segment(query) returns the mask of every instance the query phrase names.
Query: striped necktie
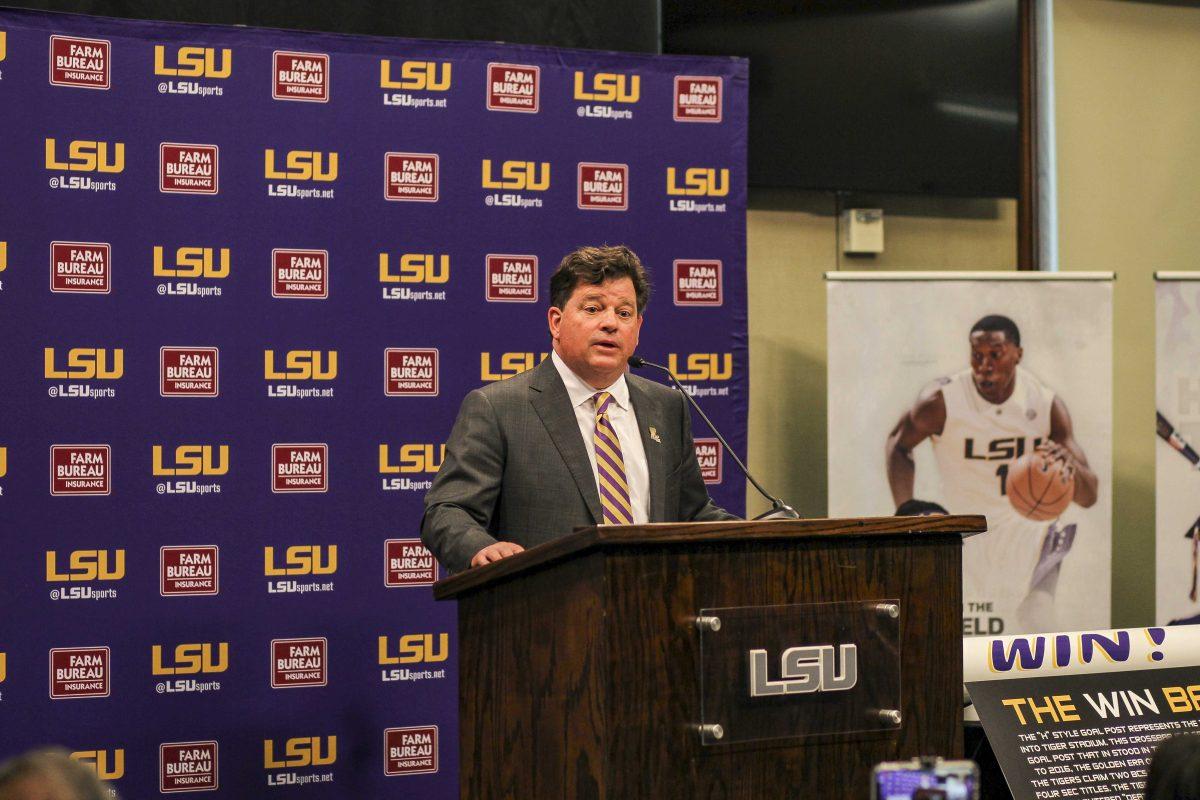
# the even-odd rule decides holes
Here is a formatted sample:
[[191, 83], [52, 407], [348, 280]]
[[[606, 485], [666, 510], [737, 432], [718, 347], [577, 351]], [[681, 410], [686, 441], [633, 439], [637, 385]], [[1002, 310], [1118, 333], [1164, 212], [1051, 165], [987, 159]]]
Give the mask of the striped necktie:
[[628, 485], [619, 440], [607, 414], [614, 400], [608, 392], [598, 392], [593, 398], [596, 408], [596, 424], [593, 439], [604, 524], [633, 524]]

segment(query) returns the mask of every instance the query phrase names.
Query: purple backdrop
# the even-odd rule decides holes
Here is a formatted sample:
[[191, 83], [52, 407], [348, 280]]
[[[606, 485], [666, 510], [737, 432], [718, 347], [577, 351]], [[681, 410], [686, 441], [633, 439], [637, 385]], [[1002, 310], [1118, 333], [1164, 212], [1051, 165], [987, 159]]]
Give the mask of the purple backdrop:
[[[456, 641], [453, 605], [431, 600], [428, 554], [415, 544], [422, 499], [462, 396], [472, 387], [526, 368], [549, 349], [545, 321], [549, 276], [564, 252], [584, 243], [626, 243], [650, 266], [657, 289], [645, 319], [643, 356], [675, 365], [737, 449], [745, 449], [747, 392], [745, 241], [746, 62], [740, 60], [645, 56], [500, 45], [416, 41], [133, 22], [0, 10], [0, 518], [0, 757], [43, 743], [59, 743], [93, 764], [129, 799], [166, 791], [212, 791], [223, 797], [457, 797]], [[699, 443], [717, 502], [740, 513], [745, 484]]]

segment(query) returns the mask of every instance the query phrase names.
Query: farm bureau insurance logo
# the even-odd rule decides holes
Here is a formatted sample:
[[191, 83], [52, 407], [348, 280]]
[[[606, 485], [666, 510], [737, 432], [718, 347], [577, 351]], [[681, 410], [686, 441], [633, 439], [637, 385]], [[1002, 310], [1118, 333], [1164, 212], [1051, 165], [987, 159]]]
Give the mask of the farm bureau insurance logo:
[[111, 292], [111, 243], [52, 242], [50, 248], [50, 288], [53, 293], [94, 293], [107, 294]]
[[197, 347], [163, 346], [160, 350], [160, 395], [164, 397], [217, 397], [219, 393], [219, 349], [214, 347]]
[[215, 545], [197, 546], [161, 546], [160, 551], [160, 595], [165, 597], [172, 596], [213, 595], [219, 594], [219, 547]]
[[609, 164], [582, 162], [577, 166], [577, 208], [585, 210], [599, 210], [624, 211], [628, 209], [629, 166], [624, 164]]
[[[304, 200], [313, 199], [334, 199], [335, 188], [320, 188], [320, 184], [334, 183], [338, 177], [338, 152], [291, 150], [279, 155], [273, 147], [264, 151], [264, 175], [268, 182], [268, 197], [284, 197]], [[309, 187], [296, 185], [308, 182], [316, 185]]]
[[385, 396], [412, 396], [431, 397], [439, 395], [439, 352], [437, 348], [386, 348], [385, 353]]
[[219, 177], [218, 167], [219, 147], [215, 145], [162, 142], [160, 146], [160, 191], [164, 193], [217, 194]]
[[521, 65], [502, 63], [488, 63], [487, 68], [488, 83], [486, 108], [491, 111], [503, 111], [527, 113], [537, 113], [539, 109], [540, 83], [540, 67], [532, 65]]
[[578, 69], [574, 73], [574, 99], [587, 104], [577, 106], [576, 111], [578, 117], [603, 119], [626, 120], [633, 118], [633, 110], [616, 108], [616, 104], [634, 105], [640, 101], [640, 76], [636, 74], [601, 72], [589, 73]]
[[425, 491], [432, 486], [432, 480], [418, 480], [408, 477], [387, 477], [397, 475], [433, 475], [437, 473], [445, 459], [445, 443], [439, 446], [432, 444], [404, 444], [394, 448], [386, 444], [379, 445], [379, 471], [382, 476], [382, 490], [387, 491]]
[[271, 641], [271, 685], [273, 689], [318, 686], [326, 686], [328, 682], [328, 643], [325, 637], [277, 639]]
[[382, 300], [432, 301], [444, 301], [447, 296], [447, 290], [415, 289], [413, 285], [441, 286], [449, 281], [451, 273], [451, 262], [449, 254], [419, 253], [392, 253], [384, 252], [379, 254], [379, 280], [382, 285]]
[[329, 475], [328, 454], [328, 446], [325, 442], [311, 444], [272, 444], [272, 491], [276, 493], [307, 492], [327, 492]]
[[693, 440], [695, 452], [704, 484], [721, 484], [723, 475], [723, 448], [719, 440], [712, 438], [698, 438]]
[[383, 106], [417, 109], [445, 109], [448, 105], [448, 98], [443, 94], [450, 90], [452, 79], [452, 62], [408, 60], [399, 62], [384, 57], [380, 62], [380, 88], [393, 91], [383, 93]]
[[314, 102], [328, 103], [330, 92], [330, 58], [328, 54], [275, 51], [273, 55], [273, 74], [272, 95], [275, 100]]
[[[203, 83], [198, 79], [211, 80], [224, 80], [232, 75], [232, 49], [222, 48], [219, 52], [216, 48], [186, 45], [171, 48], [171, 58], [168, 62], [168, 45], [154, 45], [154, 75], [177, 79], [159, 82], [157, 89], [160, 94], [180, 95], [201, 97], [222, 96], [225, 90], [221, 86]], [[198, 80], [178, 80], [190, 78]]]
[[64, 445], [52, 445], [50, 449], [50, 494], [56, 496], [107, 495], [111, 493], [112, 463], [110, 446], [106, 444], [68, 444]]
[[723, 302], [722, 262], [718, 260], [704, 260], [678, 259], [673, 261], [674, 305], [679, 306], [720, 306]]
[[111, 41], [51, 35], [49, 45], [49, 81], [52, 85], [106, 90], [110, 89], [111, 55]]
[[119, 582], [125, 578], [125, 549], [111, 550], [72, 550], [62, 563], [59, 559], [59, 550], [46, 550], [46, 582], [50, 584], [69, 584], [50, 589], [49, 596], [52, 601], [91, 600], [107, 600], [116, 598], [118, 593], [116, 588], [99, 588], [96, 584], [103, 582]]
[[385, 200], [394, 201], [437, 202], [439, 191], [439, 158], [438, 154], [387, 152], [385, 156]]
[[385, 586], [389, 588], [400, 588], [426, 586], [431, 586], [438, 580], [439, 574], [437, 563], [432, 554], [419, 539], [390, 539], [385, 541]]
[[667, 193], [669, 197], [669, 211], [674, 212], [699, 213], [724, 213], [727, 209], [727, 202], [702, 202], [693, 198], [720, 198], [727, 197], [729, 193], [729, 168], [720, 168], [690, 167], [683, 170], [668, 166], [666, 175]]
[[168, 260], [166, 247], [156, 244], [152, 250], [153, 276], [157, 278], [175, 278], [175, 281], [159, 283], [155, 291], [161, 296], [220, 297], [223, 291], [221, 286], [201, 284], [200, 280], [209, 281], [223, 280], [229, 277], [231, 269], [231, 252], [229, 247], [193, 246], [181, 246], [174, 249], [172, 258]]
[[493, 163], [492, 159], [483, 159], [481, 184], [483, 188], [493, 190], [503, 190], [490, 192], [484, 196], [485, 205], [518, 208], [542, 208], [545, 202], [541, 197], [529, 195], [530, 192], [545, 192], [551, 187], [551, 162], [538, 162], [514, 160]]
[[160, 744], [159, 789], [161, 793], [204, 791], [219, 789], [218, 770], [218, 742], [211, 741], [177, 742]]
[[[326, 767], [335, 764], [337, 760], [337, 735], [322, 736], [305, 736], [288, 738], [278, 747], [275, 739], [266, 739], [263, 743], [263, 769], [269, 771], [287, 769]], [[307, 772], [303, 774], [292, 771], [288, 772], [271, 772], [267, 777], [267, 785], [271, 787], [282, 786], [295, 786], [319, 783], [332, 783], [334, 778], [334, 772], [318, 773]]]
[[381, 682], [414, 682], [446, 679], [447, 672], [444, 667], [435, 669], [420, 669], [421, 666], [442, 664], [448, 660], [450, 652], [448, 633], [418, 633], [391, 637], [384, 635], [378, 636], [378, 663], [380, 667]]
[[[64, 172], [69, 174], [52, 176], [49, 180], [49, 188], [53, 190], [102, 192], [115, 191], [119, 188], [116, 180], [102, 180], [92, 176], [121, 174], [125, 168], [125, 143], [88, 140], [72, 140], [63, 144], [62, 149], [55, 138], [45, 138], [45, 169], [54, 172]], [[70, 173], [92, 173], [83, 175]]]
[[325, 299], [329, 297], [329, 252], [324, 250], [272, 249], [272, 296], [278, 298]]
[[718, 76], [676, 76], [674, 80], [674, 100], [673, 119], [678, 122], [695, 122], [718, 123], [723, 120], [723, 79]]
[[274, 349], [266, 349], [264, 353], [264, 379], [268, 382], [267, 396], [271, 398], [297, 398], [302, 399], [333, 398], [335, 388], [321, 388], [321, 383], [334, 381], [338, 374], [338, 352], [334, 350], [325, 351], [315, 350], [291, 350], [277, 354]]
[[487, 302], [536, 302], [538, 298], [538, 259], [536, 255], [488, 254], [485, 259], [485, 298]]
[[49, 693], [51, 699], [71, 699], [109, 696], [111, 685], [111, 650], [105, 646], [96, 647], [54, 648], [49, 651]]
[[388, 776], [400, 776], [438, 772], [438, 727], [435, 725], [392, 728], [384, 729], [384, 773]]

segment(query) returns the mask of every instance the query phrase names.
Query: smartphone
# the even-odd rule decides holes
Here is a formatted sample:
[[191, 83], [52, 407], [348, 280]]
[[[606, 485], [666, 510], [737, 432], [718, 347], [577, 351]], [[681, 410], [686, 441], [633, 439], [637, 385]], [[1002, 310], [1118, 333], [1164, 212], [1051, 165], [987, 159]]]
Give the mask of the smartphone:
[[915, 758], [910, 761], [882, 762], [874, 767], [871, 800], [979, 800], [979, 771], [976, 764], [969, 760], [944, 760], [940, 758]]

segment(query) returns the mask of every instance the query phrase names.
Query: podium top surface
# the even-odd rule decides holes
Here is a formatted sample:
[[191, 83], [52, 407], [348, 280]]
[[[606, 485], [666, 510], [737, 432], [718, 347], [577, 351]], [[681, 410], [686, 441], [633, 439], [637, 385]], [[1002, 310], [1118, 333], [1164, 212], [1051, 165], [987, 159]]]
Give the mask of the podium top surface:
[[987, 531], [987, 521], [982, 515], [948, 515], [942, 516], [818, 519], [671, 523], [619, 526], [594, 526], [579, 528], [570, 534], [485, 566], [472, 568], [439, 581], [433, 587], [434, 597], [439, 600], [453, 599], [538, 567], [595, 549], [636, 545], [690, 545], [755, 541], [774, 541], [823, 539], [828, 537], [879, 538], [901, 535], [956, 534], [966, 537]]

